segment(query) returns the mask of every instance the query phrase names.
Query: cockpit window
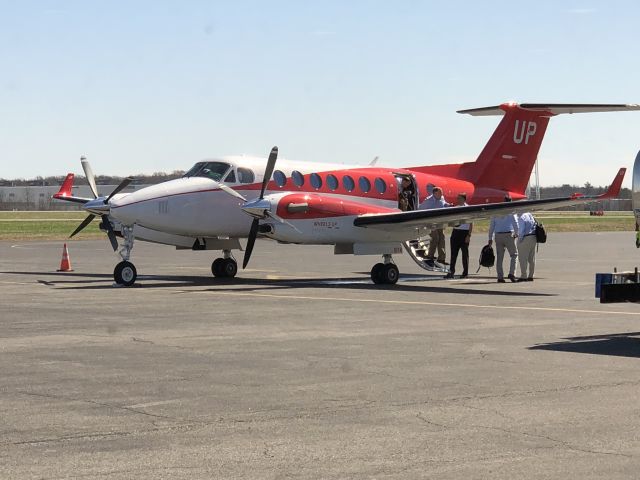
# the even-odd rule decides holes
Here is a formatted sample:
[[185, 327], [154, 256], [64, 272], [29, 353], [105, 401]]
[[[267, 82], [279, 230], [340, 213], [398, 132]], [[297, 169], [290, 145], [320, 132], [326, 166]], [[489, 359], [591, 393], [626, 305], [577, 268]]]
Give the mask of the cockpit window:
[[189, 170], [185, 173], [183, 177], [189, 177], [193, 176], [201, 169], [205, 162], [198, 162]]
[[220, 181], [231, 167], [229, 164], [221, 162], [199, 162], [184, 175], [186, 177], [202, 177], [209, 178], [216, 181]]
[[236, 183], [236, 178], [235, 173], [233, 169], [231, 169], [227, 175], [224, 180], [227, 183]]

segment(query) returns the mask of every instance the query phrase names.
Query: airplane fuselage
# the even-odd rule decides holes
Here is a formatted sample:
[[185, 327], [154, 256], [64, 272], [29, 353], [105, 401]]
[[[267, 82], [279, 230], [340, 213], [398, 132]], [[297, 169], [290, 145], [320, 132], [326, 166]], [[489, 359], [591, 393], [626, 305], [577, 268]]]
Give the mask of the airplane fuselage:
[[[474, 185], [467, 181], [392, 167], [367, 167], [280, 160], [265, 193], [280, 217], [294, 220], [299, 231], [275, 222], [273, 228], [279, 233], [273, 238], [293, 242], [333, 243], [354, 240], [354, 231], [362, 233], [363, 241], [390, 241], [389, 234], [367, 232], [353, 228], [353, 218], [362, 214], [386, 213], [398, 210], [399, 179], [404, 176], [411, 177], [415, 183], [417, 205], [430, 194], [433, 186], [441, 186], [447, 199], [453, 200], [458, 193], [465, 191], [473, 204]], [[263, 178], [265, 159], [252, 157], [228, 157], [209, 161], [224, 172], [214, 179], [196, 175], [185, 177], [144, 188], [130, 194], [116, 195], [111, 202], [111, 217], [122, 224], [141, 226], [145, 228], [190, 237], [247, 237], [252, 219], [241, 208], [243, 201], [221, 190], [218, 181], [222, 181], [249, 200], [257, 196]], [[323, 206], [306, 212], [292, 212], [280, 207], [282, 202], [287, 205], [305, 203], [305, 198]], [[479, 202], [495, 201], [494, 195], [482, 197]], [[495, 197], [500, 198], [505, 192], [495, 192]], [[244, 184], [239, 180], [251, 180]]]

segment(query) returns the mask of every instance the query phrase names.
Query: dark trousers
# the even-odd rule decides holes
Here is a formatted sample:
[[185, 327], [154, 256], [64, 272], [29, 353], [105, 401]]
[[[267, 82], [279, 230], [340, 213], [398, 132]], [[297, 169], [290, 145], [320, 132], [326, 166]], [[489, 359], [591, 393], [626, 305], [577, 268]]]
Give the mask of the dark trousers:
[[462, 259], [463, 275], [468, 275], [469, 252], [468, 247], [468, 243], [466, 243], [466, 238], [470, 231], [453, 228], [450, 238], [450, 248], [451, 254], [449, 270], [452, 276], [455, 272], [455, 267], [459, 251], [462, 251]]

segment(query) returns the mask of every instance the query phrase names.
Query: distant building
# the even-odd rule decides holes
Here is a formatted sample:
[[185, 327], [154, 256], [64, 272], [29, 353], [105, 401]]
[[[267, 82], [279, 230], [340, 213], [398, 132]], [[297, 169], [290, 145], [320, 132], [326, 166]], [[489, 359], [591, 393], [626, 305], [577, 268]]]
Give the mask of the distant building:
[[[23, 211], [28, 210], [81, 210], [80, 204], [51, 199], [53, 195], [58, 192], [60, 186], [0, 186], [0, 210], [8, 211], [17, 210]], [[92, 198], [93, 196], [88, 185], [79, 185], [73, 187], [73, 195], [79, 197]], [[97, 185], [99, 195], [108, 195], [115, 189], [117, 185]], [[130, 192], [149, 186], [150, 185], [130, 185], [121, 192], [125, 193]]]

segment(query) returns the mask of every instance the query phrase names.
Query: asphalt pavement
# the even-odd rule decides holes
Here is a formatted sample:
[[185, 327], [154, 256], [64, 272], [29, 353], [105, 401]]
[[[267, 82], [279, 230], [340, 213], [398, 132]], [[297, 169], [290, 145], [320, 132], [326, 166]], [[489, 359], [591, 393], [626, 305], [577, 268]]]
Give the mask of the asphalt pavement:
[[[169, 247], [137, 242], [131, 254], [140, 278], [132, 289], [113, 286], [112, 272], [117, 260], [107, 241], [75, 241], [68, 243], [73, 272], [58, 272], [63, 242], [0, 242], [0, 479], [108, 478], [112, 479], [349, 478], [528, 479], [535, 478], [636, 479], [640, 468], [640, 418], [636, 401], [640, 393], [640, 306], [636, 304], [600, 304], [594, 296], [594, 273], [634, 269], [640, 259], [633, 233], [549, 233], [548, 243], [540, 246], [535, 282], [498, 284], [486, 268], [464, 280], [448, 280], [420, 270], [405, 254], [396, 258], [402, 277], [396, 286], [374, 286], [368, 274], [377, 257], [334, 256], [331, 248], [257, 242], [250, 265], [233, 280], [213, 279], [210, 270], [216, 251], [177, 251]], [[476, 234], [472, 243], [472, 273], [486, 234]]]

